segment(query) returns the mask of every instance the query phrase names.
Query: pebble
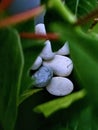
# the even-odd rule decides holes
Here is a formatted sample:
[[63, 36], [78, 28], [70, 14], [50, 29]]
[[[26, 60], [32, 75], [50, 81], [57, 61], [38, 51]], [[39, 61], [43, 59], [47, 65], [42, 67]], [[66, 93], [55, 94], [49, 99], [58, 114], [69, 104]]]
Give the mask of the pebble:
[[59, 49], [56, 53], [56, 54], [61, 55], [69, 55], [70, 54], [68, 42], [66, 42], [63, 46], [63, 47]]
[[73, 90], [73, 84], [68, 78], [60, 77], [53, 77], [50, 83], [47, 85], [46, 90], [51, 94], [57, 96], [64, 96], [70, 94]]
[[39, 56], [38, 56], [33, 65], [31, 68], [32, 70], [36, 70], [37, 69], [41, 66], [42, 62], [42, 58]]
[[46, 32], [45, 25], [42, 23], [40, 23], [36, 25], [35, 28], [35, 33], [38, 34], [46, 34]]
[[32, 77], [32, 79], [33, 77], [35, 81], [34, 86], [39, 87], [39, 88], [47, 86], [47, 85], [51, 80], [53, 76], [53, 72], [51, 68], [46, 67], [42, 66], [43, 67], [40, 67], [38, 71], [36, 71]]
[[[46, 42], [45, 40], [45, 44], [44, 42], [45, 46], [42, 51], [40, 55], [41, 56], [43, 60], [50, 60], [54, 58], [54, 53], [52, 51], [51, 44], [49, 40], [47, 40]], [[36, 25], [35, 28], [35, 33], [38, 34], [46, 34], [46, 32], [45, 25], [42, 23], [40, 23]]]
[[53, 59], [55, 55], [52, 51], [51, 44], [49, 40], [48, 39], [45, 43], [45, 46], [42, 51], [40, 55], [41, 56], [43, 60], [49, 60]]
[[65, 56], [57, 55], [55, 55], [54, 59], [49, 61], [43, 61], [43, 65], [48, 67], [52, 68], [53, 71], [55, 75], [60, 76], [69, 76], [71, 73], [73, 69], [73, 64], [71, 59]]

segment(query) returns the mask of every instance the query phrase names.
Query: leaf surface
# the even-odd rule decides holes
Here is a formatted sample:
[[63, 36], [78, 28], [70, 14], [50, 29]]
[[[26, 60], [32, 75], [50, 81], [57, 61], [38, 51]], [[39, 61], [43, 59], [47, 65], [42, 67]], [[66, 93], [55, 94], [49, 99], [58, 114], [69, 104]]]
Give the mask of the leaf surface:
[[66, 2], [67, 6], [71, 9], [69, 10], [73, 10], [71, 11], [78, 17], [79, 17], [83, 16], [87, 14], [91, 11], [95, 9], [97, 6], [97, 0], [92, 0], [94, 1], [90, 0], [70, 0], [72, 1], [66, 0]]
[[19, 99], [19, 94], [21, 79], [22, 72], [24, 60], [23, 62], [23, 55], [21, 46], [19, 37], [16, 31], [12, 29], [1, 29], [0, 32], [0, 46], [1, 44], [0, 51], [0, 120], [2, 123], [2, 127], [3, 125], [4, 130], [13, 130], [15, 123], [17, 115], [17, 103]]
[[[56, 26], [56, 29], [60, 31], [62, 34], [62, 39], [65, 39], [65, 37], [68, 41], [70, 46], [71, 56], [74, 65], [74, 69], [77, 76], [76, 75], [77, 80], [79, 80], [81, 86], [87, 89], [87, 92], [92, 103], [97, 101], [98, 102], [97, 96], [98, 94], [98, 79], [97, 81], [98, 73], [98, 41], [98, 37], [95, 36], [89, 33], [87, 34], [83, 32], [80, 28], [76, 27], [71, 27], [70, 24], [68, 28], [68, 25], [65, 30], [63, 29], [64, 27], [60, 29], [60, 28]], [[92, 94], [93, 98], [92, 100], [91, 96]], [[71, 29], [71, 33], [70, 31]]]
[[60, 109], [69, 107], [72, 103], [84, 97], [86, 93], [84, 90], [77, 92], [70, 95], [66, 96], [65, 97], [56, 99], [48, 102], [40, 105], [33, 109], [38, 112], [42, 112], [46, 117], [50, 116], [50, 115], [58, 110], [60, 110]]

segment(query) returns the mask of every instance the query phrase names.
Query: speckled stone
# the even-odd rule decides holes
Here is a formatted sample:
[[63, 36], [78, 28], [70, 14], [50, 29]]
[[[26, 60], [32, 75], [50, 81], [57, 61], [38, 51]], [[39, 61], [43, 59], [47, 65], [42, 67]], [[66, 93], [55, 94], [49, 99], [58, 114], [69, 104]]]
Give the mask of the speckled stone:
[[51, 68], [42, 66], [43, 67], [39, 68], [39, 70], [35, 72], [33, 76], [31, 77], [34, 78], [35, 81], [34, 86], [39, 87], [39, 88], [44, 87], [49, 83], [53, 76], [53, 72]]
[[57, 96], [64, 96], [70, 94], [73, 90], [73, 84], [68, 78], [60, 77], [53, 77], [50, 83], [47, 85], [46, 90], [51, 94]]
[[63, 47], [59, 49], [56, 53], [56, 54], [61, 55], [69, 55], [70, 53], [68, 42], [67, 42], [62, 46]]
[[55, 55], [54, 59], [53, 59], [49, 61], [44, 61], [43, 64], [44, 66], [52, 68], [55, 75], [60, 76], [69, 76], [71, 73], [73, 69], [73, 64], [71, 59], [65, 56], [57, 55]]
[[42, 62], [42, 59], [39, 55], [33, 64], [31, 68], [31, 70], [35, 70], [39, 68], [41, 66]]

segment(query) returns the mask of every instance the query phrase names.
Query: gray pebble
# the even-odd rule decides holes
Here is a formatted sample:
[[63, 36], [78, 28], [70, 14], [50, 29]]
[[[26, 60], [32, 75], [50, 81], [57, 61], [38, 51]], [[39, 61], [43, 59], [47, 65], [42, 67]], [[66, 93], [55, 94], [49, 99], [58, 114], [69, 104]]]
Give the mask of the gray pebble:
[[42, 66], [43, 67], [39, 68], [39, 70], [35, 72], [33, 76], [31, 77], [34, 78], [35, 82], [34, 81], [34, 86], [41, 88], [41, 87], [45, 87], [47, 84], [48, 86], [48, 84], [52, 78], [53, 76], [53, 72], [51, 68]]

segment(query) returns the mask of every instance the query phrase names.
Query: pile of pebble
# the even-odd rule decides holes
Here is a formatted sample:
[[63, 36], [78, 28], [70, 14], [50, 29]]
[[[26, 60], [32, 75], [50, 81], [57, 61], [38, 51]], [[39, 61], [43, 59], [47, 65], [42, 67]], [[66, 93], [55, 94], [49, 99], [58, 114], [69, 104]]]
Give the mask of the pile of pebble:
[[[53, 52], [51, 46], [51, 44], [49, 40], [48, 39], [45, 43], [45, 46], [42, 51], [40, 55], [38, 56], [31, 69], [35, 71], [34, 72], [32, 76], [35, 80], [34, 86], [39, 87], [39, 88], [46, 87], [46, 90], [51, 94], [57, 96], [63, 96], [68, 94], [72, 92], [73, 90], [73, 84], [68, 78], [68, 77], [71, 73], [73, 68], [73, 64], [71, 59], [68, 57], [67, 57], [69, 54], [69, 50], [68, 43], [65, 43], [63, 47], [58, 50], [57, 52]], [[13, 0], [10, 5], [8, 9], [8, 10], [10, 13], [11, 14], [15, 14], [23, 12], [39, 6], [40, 6], [41, 2], [41, 0], [30, 0], [28, 3], [28, 0]], [[44, 24], [44, 19], [45, 11], [38, 16], [34, 18], [35, 28], [35, 33], [38, 34], [46, 34], [46, 32]], [[63, 4], [66, 3], [64, 2], [66, 1], [62, 0]]]
[[[73, 69], [73, 65], [72, 61], [68, 56], [70, 52], [69, 51], [69, 47], [67, 42], [64, 44], [62, 48], [60, 48], [57, 52], [53, 52], [52, 49], [51, 44], [49, 40], [48, 39], [45, 43], [45, 46], [40, 54], [35, 61], [31, 69], [32, 70], [34, 70], [34, 74], [32, 76], [35, 82], [34, 81], [34, 86], [41, 88], [45, 87], [48, 92], [53, 95], [58, 96], [64, 96], [70, 94], [73, 90], [73, 83], [67, 78], [71, 73]], [[35, 28], [35, 32], [38, 34], [46, 34], [46, 31], [44, 25], [44, 24], [39, 23], [41, 24], [36, 25]]]

